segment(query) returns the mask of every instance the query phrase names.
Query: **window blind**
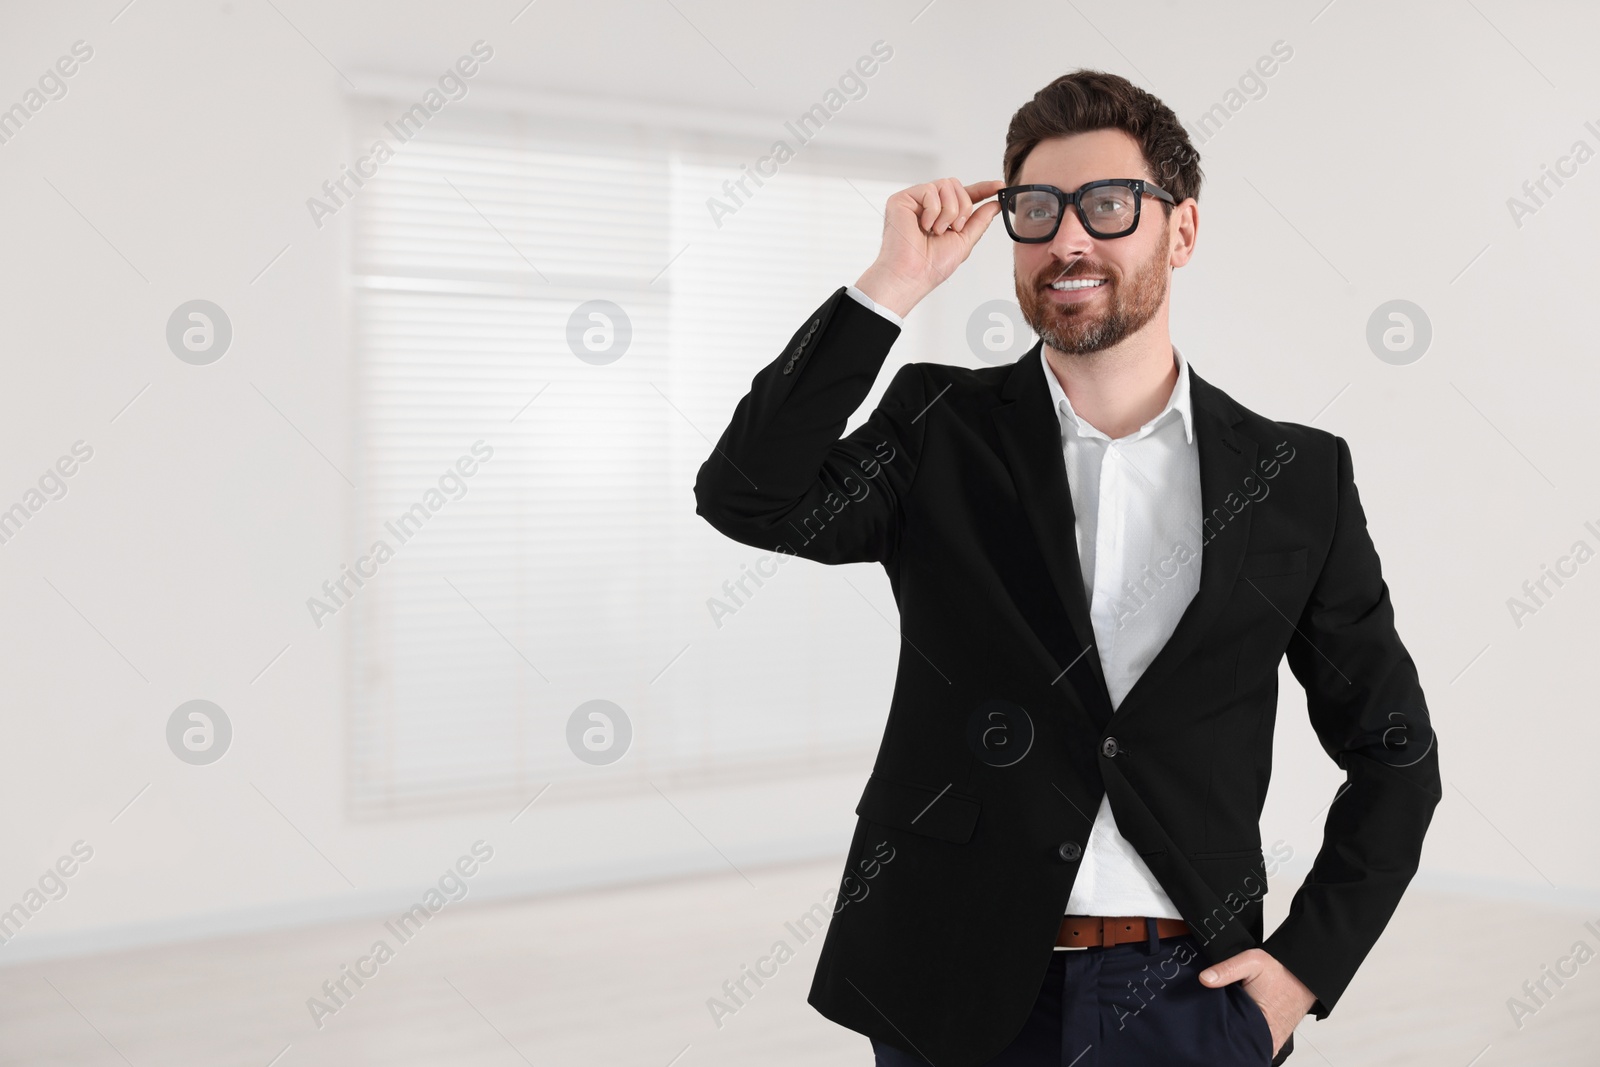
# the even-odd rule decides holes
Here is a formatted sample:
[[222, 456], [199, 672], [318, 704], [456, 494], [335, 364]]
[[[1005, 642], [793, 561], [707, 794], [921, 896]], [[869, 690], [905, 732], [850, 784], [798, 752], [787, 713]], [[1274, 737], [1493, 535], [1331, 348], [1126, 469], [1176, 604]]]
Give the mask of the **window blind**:
[[[354, 818], [377, 819], [452, 809], [521, 804], [549, 782], [553, 799], [688, 782], [749, 778], [870, 764], [888, 704], [897, 644], [887, 583], [876, 567], [827, 568], [794, 559], [736, 606], [724, 591], [765, 553], [726, 541], [693, 513], [692, 480], [752, 378], [821, 298], [856, 277], [876, 254], [886, 196], [932, 172], [927, 158], [810, 144], [716, 226], [706, 203], [772, 143], [673, 130], [462, 110], [403, 145], [354, 196], [351, 257], [359, 456], [350, 559], [386, 542], [392, 552], [355, 595], [349, 700], [349, 804]], [[631, 749], [615, 763], [592, 767], [569, 751], [566, 725], [576, 707], [597, 698], [620, 706], [632, 725]], [[577, 358], [567, 340], [573, 310], [597, 298], [621, 307], [632, 334], [624, 355], [602, 366]], [[926, 357], [902, 336], [856, 426], [900, 363]], [[355, 144], [381, 125], [384, 105], [357, 106]], [[736, 609], [718, 623], [707, 603], [714, 597]]]

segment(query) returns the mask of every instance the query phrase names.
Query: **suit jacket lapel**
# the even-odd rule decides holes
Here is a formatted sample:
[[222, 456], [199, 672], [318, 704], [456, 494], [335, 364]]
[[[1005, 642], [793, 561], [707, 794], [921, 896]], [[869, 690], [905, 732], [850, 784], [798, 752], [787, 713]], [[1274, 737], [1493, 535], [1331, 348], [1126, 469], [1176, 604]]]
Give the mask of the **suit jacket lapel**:
[[1233, 429], [1244, 415], [1226, 394], [1197, 375], [1190, 363], [1190, 387], [1201, 482], [1201, 566], [1199, 587], [1169, 638], [1116, 709], [1118, 719], [1136, 712], [1151, 693], [1177, 665], [1192, 653], [1232, 595], [1248, 542], [1253, 508], [1247, 496], [1259, 449], [1256, 442]]
[[[1059, 417], [1051, 406], [1049, 389], [1042, 377], [1042, 344], [1037, 342], [1016, 364], [1000, 390], [1001, 403], [991, 411], [1001, 448], [1055, 592], [1071, 624], [1077, 647], [1061, 650], [1061, 667], [1070, 669], [1080, 700], [1102, 729], [1110, 716], [1109, 698], [1092, 625], [1076, 542], [1075, 517], [1062, 447]], [[1138, 707], [1139, 700], [1193, 650], [1231, 594], [1248, 540], [1251, 509], [1246, 504], [1244, 479], [1254, 470], [1257, 444], [1232, 429], [1242, 416], [1226, 395], [1199, 377], [1190, 364], [1190, 386], [1200, 471], [1203, 528], [1200, 586], [1165, 645], [1118, 707], [1118, 718]]]
[[1076, 542], [1075, 517], [1063, 455], [1059, 417], [1052, 407], [1048, 386], [1043, 379], [1041, 343], [1037, 342], [1016, 364], [1001, 389], [1002, 402], [992, 413], [1004, 456], [1057, 596], [1070, 622], [1077, 647], [1056, 650], [1062, 668], [1088, 684], [1075, 686], [1086, 709], [1101, 727], [1111, 712], [1095, 640]]

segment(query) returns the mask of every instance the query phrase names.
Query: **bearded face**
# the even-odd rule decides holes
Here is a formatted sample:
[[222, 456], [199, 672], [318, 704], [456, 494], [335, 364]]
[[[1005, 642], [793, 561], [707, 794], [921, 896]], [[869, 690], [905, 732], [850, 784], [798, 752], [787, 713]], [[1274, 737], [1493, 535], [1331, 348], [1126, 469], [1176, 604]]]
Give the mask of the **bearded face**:
[[[1054, 257], [1043, 269], [1028, 278], [1014, 271], [1018, 301], [1025, 319], [1047, 346], [1064, 353], [1087, 354], [1114, 346], [1144, 326], [1160, 310], [1168, 289], [1168, 220], [1163, 218], [1160, 234], [1154, 242], [1149, 256], [1128, 272], [1107, 261], [1084, 255], [1064, 264]], [[1157, 216], [1147, 214], [1139, 230], [1123, 240], [1131, 240], [1143, 233], [1145, 226]]]

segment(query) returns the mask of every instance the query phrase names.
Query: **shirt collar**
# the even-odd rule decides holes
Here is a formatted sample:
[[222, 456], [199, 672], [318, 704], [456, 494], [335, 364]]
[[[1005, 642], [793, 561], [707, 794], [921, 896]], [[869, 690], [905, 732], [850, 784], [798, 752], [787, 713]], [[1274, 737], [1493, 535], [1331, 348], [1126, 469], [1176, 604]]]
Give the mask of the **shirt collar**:
[[[1175, 345], [1171, 348], [1178, 368], [1178, 378], [1163, 410], [1128, 437], [1132, 439], [1143, 437], [1168, 417], [1171, 411], [1178, 410], [1182, 420], [1186, 443], [1193, 443], [1193, 422], [1188, 363]], [[1064, 428], [1070, 425], [1080, 436], [1096, 436], [1110, 440], [1108, 436], [1082, 419], [1077, 415], [1048, 362], [1041, 345], [1040, 360], [1052, 400], [1052, 406], [1061, 418]]]

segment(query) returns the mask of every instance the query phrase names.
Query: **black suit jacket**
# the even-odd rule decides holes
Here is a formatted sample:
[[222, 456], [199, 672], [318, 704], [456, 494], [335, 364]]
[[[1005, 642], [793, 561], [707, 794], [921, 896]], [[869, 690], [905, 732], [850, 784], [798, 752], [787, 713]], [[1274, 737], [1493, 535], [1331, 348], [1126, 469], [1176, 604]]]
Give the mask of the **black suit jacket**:
[[[831, 564], [877, 560], [886, 570], [900, 613], [901, 644], [893, 698], [808, 1001], [833, 1021], [948, 1067], [979, 1065], [1011, 1042], [1034, 1006], [1101, 795], [1108, 794], [1116, 821], [1215, 961], [1261, 946], [1315, 992], [1314, 1016], [1327, 1016], [1385, 926], [1418, 865], [1424, 834], [1441, 794], [1437, 747], [1414, 664], [1399, 637], [1343, 439], [1320, 429], [1262, 418], [1189, 369], [1205, 518], [1199, 589], [1161, 650], [1113, 714], [1090, 625], [1060, 435], [1036, 345], [1014, 364], [974, 369], [925, 362], [901, 367], [865, 423], [841, 439], [847, 419], [866, 397], [900, 329], [839, 289], [809, 316], [775, 360], [760, 370], [694, 485], [698, 514], [735, 541]], [[1283, 923], [1264, 939], [1265, 860], [1258, 827], [1270, 775], [1279, 665], [1284, 655], [1306, 692], [1311, 726], [1347, 778], [1328, 808], [1323, 844]], [[1146, 577], [1146, 596], [1161, 596], [1159, 572]]]

